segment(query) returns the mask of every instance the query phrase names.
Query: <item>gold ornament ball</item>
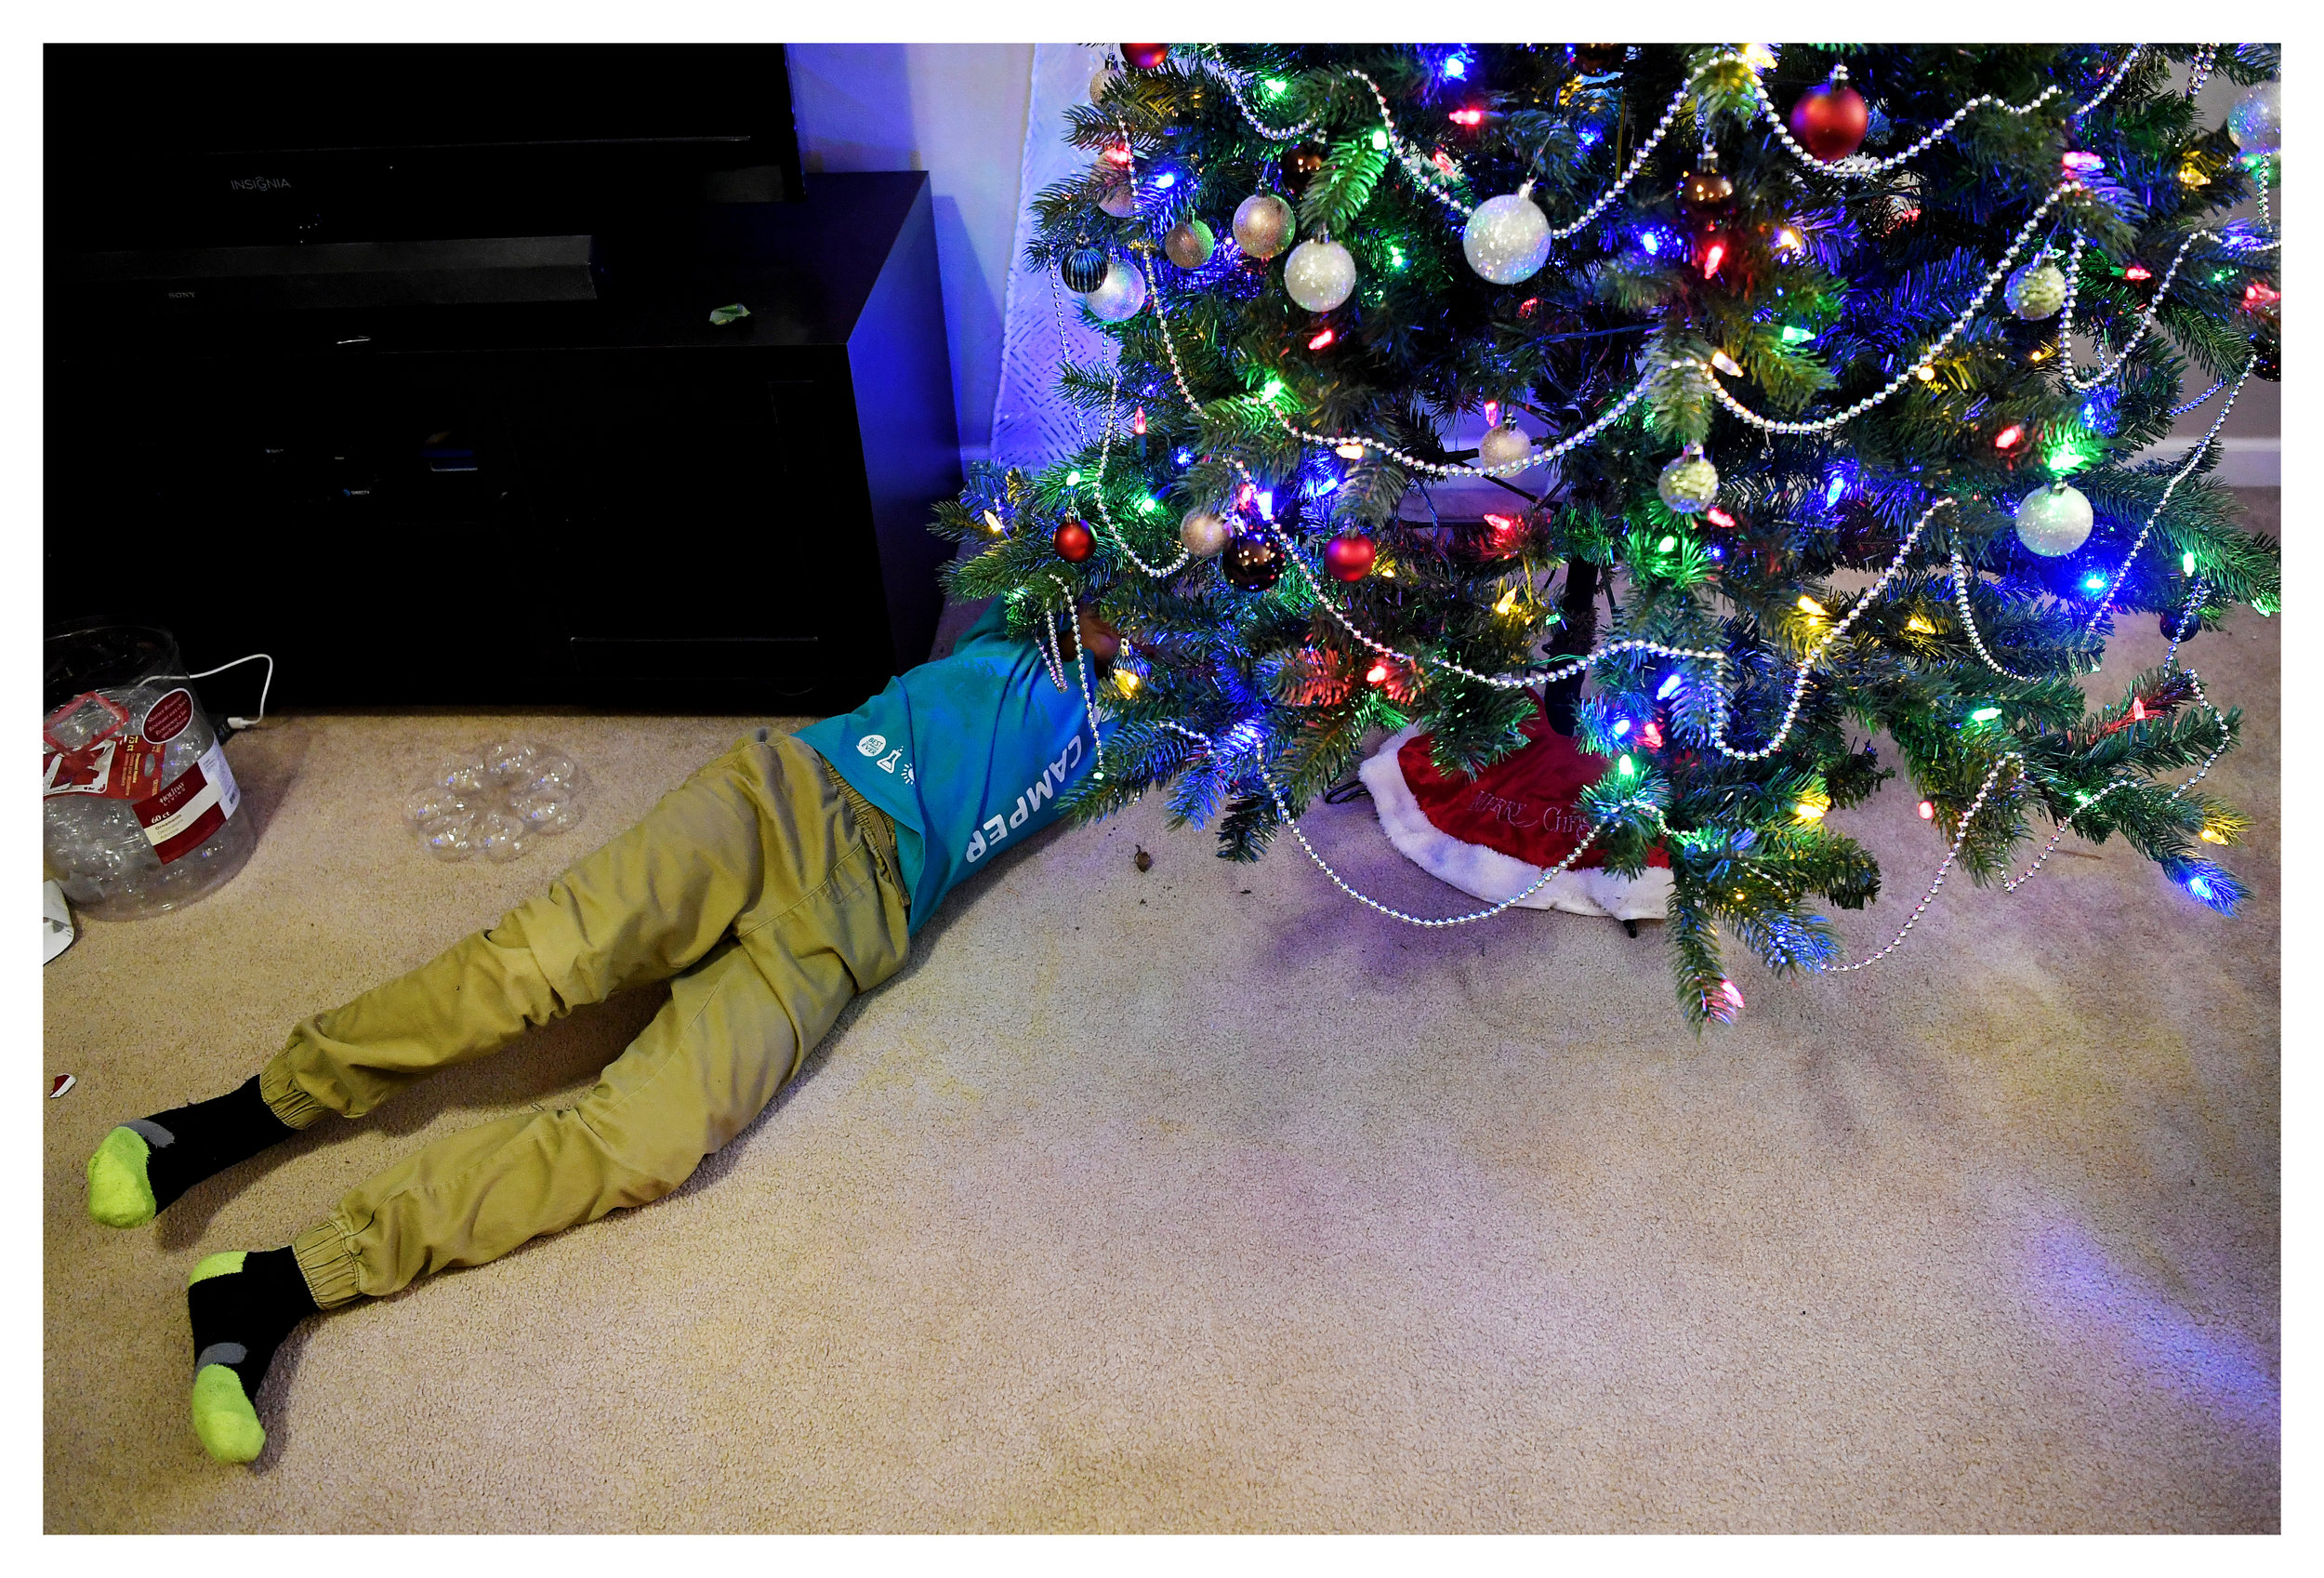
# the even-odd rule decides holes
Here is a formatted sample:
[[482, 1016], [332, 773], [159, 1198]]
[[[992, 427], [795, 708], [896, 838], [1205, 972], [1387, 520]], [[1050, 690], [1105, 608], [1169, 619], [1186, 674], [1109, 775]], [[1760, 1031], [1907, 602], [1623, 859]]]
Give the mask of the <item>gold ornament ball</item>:
[[1295, 226], [1295, 217], [1287, 202], [1274, 192], [1256, 192], [1243, 201], [1235, 213], [1231, 230], [1237, 245], [1245, 254], [1262, 259], [1271, 259], [1283, 250]]
[[1198, 219], [1189, 219], [1173, 227], [1164, 237], [1163, 249], [1169, 260], [1180, 268], [1190, 270], [1197, 268], [1208, 260], [1216, 246], [1215, 237], [1208, 225]]
[[1090, 79], [1089, 96], [1093, 104], [1102, 101], [1107, 91], [1121, 78], [1109, 62], [1100, 66]]
[[1532, 438], [1512, 421], [1505, 421], [1487, 431], [1480, 441], [1479, 451], [1480, 463], [1488, 467], [1498, 467], [1521, 460], [1531, 455], [1534, 447]]
[[1182, 544], [1189, 553], [1197, 558], [1208, 558], [1220, 551], [1232, 534], [1226, 521], [1213, 511], [1198, 508], [1187, 512], [1182, 519], [1180, 533]]
[[2067, 281], [2061, 269], [2046, 259], [2038, 259], [2013, 272], [2003, 289], [2005, 303], [2021, 320], [2035, 321], [2049, 318], [2060, 311], [2067, 294]]
[[1682, 454], [1665, 466], [1657, 478], [1657, 494], [1668, 508], [1679, 514], [1691, 515], [1708, 509], [1715, 499], [1720, 479], [1713, 464], [1704, 456], [1699, 445], [1687, 444]]

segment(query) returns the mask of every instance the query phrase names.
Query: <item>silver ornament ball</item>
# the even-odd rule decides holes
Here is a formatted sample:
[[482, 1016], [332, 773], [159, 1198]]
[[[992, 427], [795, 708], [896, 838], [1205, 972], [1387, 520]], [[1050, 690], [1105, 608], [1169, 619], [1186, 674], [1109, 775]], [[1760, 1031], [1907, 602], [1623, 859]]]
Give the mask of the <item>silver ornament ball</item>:
[[1182, 269], [1195, 270], [1208, 260], [1215, 249], [1215, 237], [1208, 225], [1198, 219], [1189, 219], [1175, 226], [1164, 235], [1163, 248], [1169, 260]]
[[2072, 553], [2087, 540], [2093, 529], [2093, 511], [2087, 497], [2071, 486], [2062, 483], [2037, 489], [2021, 500], [2015, 511], [2015, 533], [2026, 548], [2038, 555], [2053, 558]]
[[1232, 232], [1238, 247], [1247, 255], [1262, 259], [1270, 259], [1283, 250], [1293, 230], [1296, 219], [1288, 204], [1274, 192], [1257, 192], [1245, 199], [1236, 210], [1232, 222]]
[[1713, 464], [1704, 456], [1699, 445], [1688, 444], [1682, 453], [1664, 467], [1657, 479], [1657, 493], [1663, 503], [1674, 512], [1687, 516], [1708, 510], [1716, 497], [1720, 478]]
[[1529, 199], [1530, 183], [1519, 192], [1492, 198], [1475, 207], [1463, 232], [1463, 252], [1471, 267], [1487, 281], [1500, 285], [1517, 284], [1536, 274], [1546, 260], [1551, 244], [1551, 227], [1541, 209]]
[[1102, 101], [1107, 92], [1120, 78], [1120, 73], [1115, 71], [1111, 63], [1102, 64], [1091, 77], [1089, 89], [1089, 98], [1093, 104]]
[[1512, 421], [1505, 421], [1488, 430], [1479, 443], [1479, 462], [1487, 467], [1503, 466], [1524, 459], [1533, 452], [1533, 439]]
[[1103, 211], [1115, 218], [1129, 218], [1136, 212], [1136, 194], [1133, 183], [1129, 179], [1122, 179], [1116, 184], [1109, 187], [1100, 200], [1099, 206]]
[[1117, 257], [1111, 260], [1104, 278], [1096, 290], [1085, 298], [1095, 315], [1105, 322], [1121, 322], [1137, 314], [1146, 304], [1148, 290], [1146, 279], [1136, 264]]
[[1198, 508], [1189, 511], [1182, 517], [1180, 527], [1180, 537], [1182, 545], [1189, 553], [1197, 558], [1208, 558], [1220, 551], [1231, 535], [1231, 530], [1224, 519], [1213, 511]]
[[2021, 320], [2035, 321], [2049, 318], [2058, 312], [2066, 299], [2067, 283], [2064, 273], [2055, 264], [2046, 259], [2038, 259], [2019, 268], [2009, 276], [2003, 291], [2005, 303]]
[[1296, 303], [1310, 312], [1327, 312], [1343, 303], [1353, 291], [1356, 277], [1354, 260], [1346, 247], [1327, 239], [1305, 241], [1293, 248], [1285, 264], [1284, 276], [1287, 290]]
[[2231, 137], [2243, 154], [2267, 157], [2280, 152], [2281, 135], [2279, 85], [2274, 81], [2256, 86], [2242, 96], [2231, 109], [2226, 125]]

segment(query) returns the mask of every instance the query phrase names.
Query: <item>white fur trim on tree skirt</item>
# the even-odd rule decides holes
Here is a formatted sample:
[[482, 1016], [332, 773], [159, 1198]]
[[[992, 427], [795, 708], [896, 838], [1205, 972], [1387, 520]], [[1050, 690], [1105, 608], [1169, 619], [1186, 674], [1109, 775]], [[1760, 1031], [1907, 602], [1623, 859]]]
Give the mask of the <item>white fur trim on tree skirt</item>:
[[[1439, 829], [1423, 813], [1402, 773], [1397, 752], [1417, 734], [1417, 725], [1393, 735], [1362, 764], [1358, 774], [1372, 797], [1384, 833], [1401, 853], [1440, 880], [1481, 899], [1497, 903], [1523, 891], [1540, 877], [1542, 869], [1484, 846], [1466, 843]], [[1664, 920], [1673, 885], [1668, 869], [1651, 868], [1633, 880], [1598, 869], [1578, 868], [1558, 874], [1522, 900], [1519, 907], [1634, 920]]]

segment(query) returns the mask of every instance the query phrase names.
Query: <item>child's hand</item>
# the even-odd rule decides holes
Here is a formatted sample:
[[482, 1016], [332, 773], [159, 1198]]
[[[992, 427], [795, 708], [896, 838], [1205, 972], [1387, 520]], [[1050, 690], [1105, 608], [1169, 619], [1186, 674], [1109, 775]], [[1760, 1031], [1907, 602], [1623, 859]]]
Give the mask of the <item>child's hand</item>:
[[1078, 630], [1081, 643], [1101, 672], [1110, 666], [1121, 644], [1121, 638], [1117, 630], [1101, 617], [1091, 608], [1084, 607], [1078, 611]]

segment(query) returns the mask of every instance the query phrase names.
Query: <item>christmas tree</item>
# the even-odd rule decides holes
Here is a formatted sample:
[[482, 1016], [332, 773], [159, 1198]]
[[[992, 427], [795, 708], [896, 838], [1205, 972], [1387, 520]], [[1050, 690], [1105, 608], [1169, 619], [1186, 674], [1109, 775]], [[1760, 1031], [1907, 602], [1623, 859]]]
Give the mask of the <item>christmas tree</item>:
[[[1581, 804], [1609, 870], [1636, 874], [1659, 847], [1675, 882], [1667, 928], [1681, 1004], [1697, 1024], [1734, 1014], [1727, 940], [1780, 970], [1847, 968], [1822, 905], [1858, 910], [1882, 891], [1871, 854], [1825, 819], [1905, 774], [1940, 851], [1979, 883], [2011, 882], [2027, 842], [2121, 836], [2205, 904], [2230, 912], [2244, 890], [2211, 855], [2246, 824], [2199, 785], [2238, 728], [2172, 654], [2119, 696], [2083, 694], [2117, 621], [2140, 615], [2177, 639], [2279, 600], [2277, 545], [2239, 528], [2211, 434], [2189, 455], [2135, 459], [2203, 399], [2221, 418], [2251, 377], [2277, 378], [2276, 51], [2267, 46], [1122, 46], [1068, 128], [1089, 170], [1038, 194], [1035, 255], [1119, 350], [1110, 365], [1067, 365], [1063, 394], [1090, 415], [1091, 443], [1034, 472], [978, 467], [937, 528], [975, 546], [946, 570], [955, 598], [1005, 597], [1023, 634], [1074, 603], [1094, 606], [1126, 639], [1098, 699], [1118, 723], [1068, 809], [1097, 817], [1155, 789], [1234, 859], [1252, 859], [1386, 729], [1424, 725], [1439, 771], [1471, 774], [1521, 748], [1539, 714], [1608, 764]], [[1470, 522], [1438, 518], [1426, 490], [1447, 478], [1487, 479], [1507, 504]], [[2224, 126], [2199, 123], [2193, 94], [2213, 73], [2250, 86]]]

